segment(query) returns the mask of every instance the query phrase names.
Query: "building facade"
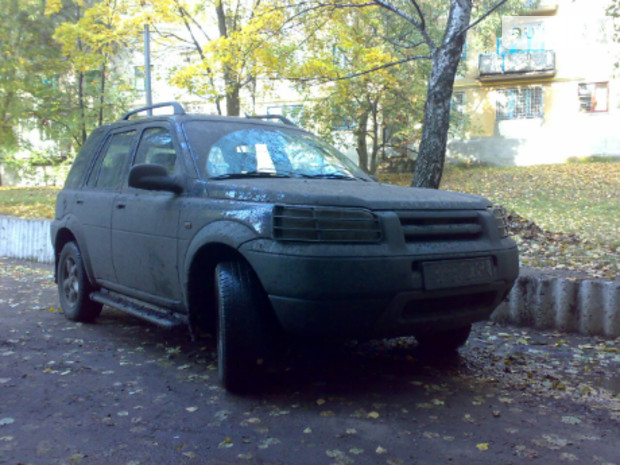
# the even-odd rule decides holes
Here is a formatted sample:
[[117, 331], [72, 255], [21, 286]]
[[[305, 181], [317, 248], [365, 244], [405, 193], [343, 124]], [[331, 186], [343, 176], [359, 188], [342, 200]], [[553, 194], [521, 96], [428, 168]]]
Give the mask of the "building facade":
[[453, 99], [469, 119], [469, 129], [463, 137], [450, 141], [448, 156], [502, 166], [559, 163], [571, 158], [598, 156], [620, 156], [620, 81], [615, 76], [618, 59], [617, 46], [613, 39], [613, 22], [606, 14], [608, 0], [541, 0], [534, 3], [525, 16], [502, 18], [502, 30], [495, 39], [494, 50], [484, 50], [466, 54], [466, 73], [456, 79]]

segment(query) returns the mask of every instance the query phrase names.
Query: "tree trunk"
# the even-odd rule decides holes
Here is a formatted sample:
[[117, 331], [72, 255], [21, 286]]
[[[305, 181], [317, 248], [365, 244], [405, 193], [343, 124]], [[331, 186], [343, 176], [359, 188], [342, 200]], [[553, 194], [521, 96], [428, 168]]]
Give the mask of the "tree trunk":
[[78, 98], [80, 114], [80, 133], [81, 145], [85, 142], [87, 137], [86, 124], [86, 111], [85, 107], [84, 86], [84, 73], [80, 72], [78, 74]]
[[226, 86], [226, 100], [227, 116], [240, 116], [240, 88], [237, 82], [230, 78], [228, 72], [225, 72], [224, 78]]
[[472, 6], [472, 0], [452, 0], [447, 24], [442, 44], [432, 53], [432, 62], [431, 75], [429, 80], [422, 134], [412, 186], [416, 187], [439, 188], [444, 164], [450, 118], [450, 108], [453, 85], [464, 43], [466, 34], [459, 32], [465, 30], [469, 24]]
[[98, 123], [99, 127], [103, 125], [104, 117], [105, 93], [106, 87], [105, 89], [106, 77], [106, 65], [105, 60], [102, 65], [100, 83], [100, 91]]
[[[232, 69], [227, 65], [225, 65], [223, 75], [225, 87], [225, 95], [227, 116], [240, 116], [240, 86]], [[220, 37], [228, 37], [228, 28], [226, 14], [224, 7], [223, 0], [216, 0], [215, 7]], [[233, 26], [233, 33], [234, 31], [234, 24]]]
[[371, 155], [370, 160], [370, 174], [375, 174], [378, 166], [378, 160], [377, 160], [380, 147], [379, 134], [378, 111], [378, 99], [373, 102], [372, 109], [372, 139], [373, 139]]
[[354, 132], [356, 139], [357, 148], [356, 146], [359, 159], [359, 165], [365, 172], [369, 173], [367, 138], [366, 140], [367, 130], [367, 126], [369, 115], [369, 110], [364, 110], [360, 115], [358, 119], [358, 123], [357, 127]]

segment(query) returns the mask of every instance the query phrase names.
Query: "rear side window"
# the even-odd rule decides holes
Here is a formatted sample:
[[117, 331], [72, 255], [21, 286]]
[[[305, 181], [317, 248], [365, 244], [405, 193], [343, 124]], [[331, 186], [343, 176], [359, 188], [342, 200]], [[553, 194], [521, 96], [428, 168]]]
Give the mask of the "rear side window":
[[120, 188], [123, 179], [122, 177], [124, 168], [131, 153], [134, 143], [136, 130], [113, 134], [106, 142], [88, 181], [88, 186], [103, 189], [116, 189]]
[[65, 189], [74, 189], [80, 187], [85, 174], [96, 151], [105, 133], [105, 130], [95, 130], [86, 141], [79, 152], [70, 170], [65, 183]]

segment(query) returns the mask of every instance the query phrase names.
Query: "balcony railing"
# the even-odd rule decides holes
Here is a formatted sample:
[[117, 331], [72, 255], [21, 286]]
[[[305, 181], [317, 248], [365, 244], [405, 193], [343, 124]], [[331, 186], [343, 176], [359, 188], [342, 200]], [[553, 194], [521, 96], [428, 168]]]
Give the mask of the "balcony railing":
[[514, 51], [495, 54], [479, 54], [479, 66], [480, 80], [486, 81], [516, 78], [535, 78], [551, 76], [555, 75], [555, 52], [552, 50], [542, 50], [538, 51]]

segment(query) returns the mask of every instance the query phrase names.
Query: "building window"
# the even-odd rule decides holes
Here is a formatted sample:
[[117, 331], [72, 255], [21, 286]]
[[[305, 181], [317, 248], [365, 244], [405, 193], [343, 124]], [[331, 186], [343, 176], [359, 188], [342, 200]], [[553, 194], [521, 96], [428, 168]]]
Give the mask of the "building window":
[[497, 91], [496, 110], [497, 119], [521, 119], [542, 118], [543, 114], [543, 95], [541, 86], [532, 88], [501, 89]]
[[464, 114], [465, 102], [465, 92], [454, 92], [452, 96], [451, 105], [451, 109], [460, 114]]
[[42, 84], [47, 87], [53, 89], [58, 89], [59, 79], [59, 74], [55, 74], [49, 77], [42, 77], [41, 80]]
[[578, 89], [578, 93], [580, 109], [581, 112], [589, 113], [600, 112], [607, 112], [609, 107], [609, 86], [608, 82], [601, 82], [599, 83], [589, 83], [579, 84]]

